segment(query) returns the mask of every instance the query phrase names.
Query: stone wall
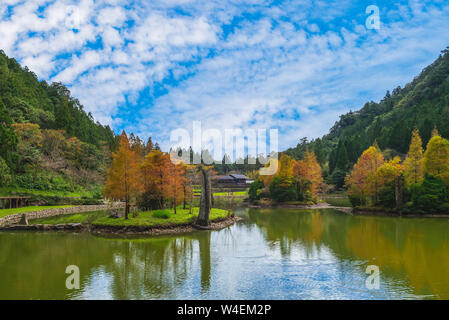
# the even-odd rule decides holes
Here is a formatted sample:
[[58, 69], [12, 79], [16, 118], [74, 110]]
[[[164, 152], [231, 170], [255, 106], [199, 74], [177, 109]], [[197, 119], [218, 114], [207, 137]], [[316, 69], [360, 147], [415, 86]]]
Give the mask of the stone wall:
[[124, 204], [118, 203], [120, 204], [106, 205], [89, 205], [73, 207], [62, 208], [50, 209], [32, 212], [22, 213], [9, 215], [2, 218], [0, 218], [0, 228], [10, 225], [19, 223], [23, 214], [26, 214], [28, 220], [43, 218], [61, 215], [67, 215], [71, 214], [87, 212], [102, 211], [107, 210], [113, 208], [119, 208], [124, 207]]

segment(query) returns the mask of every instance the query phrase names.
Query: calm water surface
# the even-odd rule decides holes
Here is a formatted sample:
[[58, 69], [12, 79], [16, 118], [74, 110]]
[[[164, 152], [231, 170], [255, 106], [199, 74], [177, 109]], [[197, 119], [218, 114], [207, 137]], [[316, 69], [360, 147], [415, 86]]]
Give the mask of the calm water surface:
[[[166, 237], [128, 239], [104, 238], [85, 234], [0, 232], [0, 299], [400, 299], [449, 299], [449, 219], [370, 217], [352, 216], [333, 210], [251, 210], [238, 211], [244, 220], [225, 230]], [[67, 265], [78, 265], [81, 272], [81, 289], [70, 291], [65, 288]], [[378, 265], [380, 270], [380, 289], [368, 290], [365, 285], [367, 276], [365, 272], [367, 265]]]

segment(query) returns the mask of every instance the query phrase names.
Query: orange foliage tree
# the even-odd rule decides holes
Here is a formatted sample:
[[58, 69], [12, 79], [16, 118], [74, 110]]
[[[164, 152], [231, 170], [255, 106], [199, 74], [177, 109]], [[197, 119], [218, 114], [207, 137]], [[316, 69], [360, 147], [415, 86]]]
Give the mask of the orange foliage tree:
[[368, 196], [372, 198], [373, 202], [377, 201], [379, 190], [379, 183], [378, 178], [376, 175], [377, 171], [385, 162], [381, 151], [375, 144], [364, 151], [354, 166], [352, 171], [346, 178], [346, 184], [348, 187], [348, 195], [359, 198], [361, 204], [366, 204]]
[[120, 140], [118, 151], [113, 154], [113, 159], [112, 166], [108, 171], [106, 184], [104, 192], [106, 196], [116, 200], [124, 200], [126, 205], [125, 208], [125, 219], [129, 219], [130, 203], [132, 198], [135, 197], [142, 187], [140, 180], [140, 164], [141, 160], [138, 154], [132, 150], [125, 131], [123, 131]]
[[142, 179], [144, 192], [155, 201], [159, 202], [159, 207], [163, 208], [164, 200], [164, 191], [165, 193], [164, 184], [166, 181], [166, 168], [170, 165], [170, 160], [169, 155], [165, 154], [158, 150], [152, 150], [144, 159], [142, 166]]
[[314, 196], [316, 196], [320, 190], [323, 183], [323, 180], [321, 168], [314, 152], [306, 150], [303, 160], [295, 162], [293, 167], [294, 175], [307, 179], [311, 184], [311, 191]]

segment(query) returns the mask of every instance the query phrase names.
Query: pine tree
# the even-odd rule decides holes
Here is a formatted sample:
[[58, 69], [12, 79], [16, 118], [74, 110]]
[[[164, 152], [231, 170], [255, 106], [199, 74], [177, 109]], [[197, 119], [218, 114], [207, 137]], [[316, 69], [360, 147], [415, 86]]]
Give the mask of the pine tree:
[[408, 154], [404, 162], [404, 168], [405, 182], [408, 187], [414, 184], [418, 184], [422, 183], [423, 178], [424, 174], [423, 163], [423, 152], [422, 141], [417, 128], [415, 128], [412, 133], [412, 136]]
[[340, 169], [344, 171], [348, 168], [349, 164], [349, 162], [347, 150], [345, 144], [342, 140], [340, 140], [338, 145], [337, 152], [337, 157], [335, 169]]

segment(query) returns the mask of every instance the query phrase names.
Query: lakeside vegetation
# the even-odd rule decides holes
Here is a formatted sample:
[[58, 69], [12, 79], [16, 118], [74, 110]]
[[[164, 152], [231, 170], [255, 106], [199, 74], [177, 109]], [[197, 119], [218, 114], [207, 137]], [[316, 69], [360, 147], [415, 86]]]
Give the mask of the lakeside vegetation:
[[[199, 212], [199, 208], [192, 208], [192, 213], [187, 209], [178, 208], [176, 215], [173, 209], [168, 209], [154, 210], [136, 213], [131, 219], [119, 218], [112, 218], [109, 213], [105, 211], [86, 213], [82, 213], [70, 215], [63, 215], [39, 219], [31, 220], [30, 224], [65, 224], [72, 223], [91, 224], [101, 226], [139, 226], [144, 227], [188, 224], [196, 221]], [[211, 221], [219, 219], [224, 219], [228, 217], [228, 211], [226, 210], [213, 208], [211, 210], [210, 217]]]
[[[293, 201], [305, 203], [316, 203], [318, 200], [318, 194], [323, 183], [321, 168], [313, 151], [307, 151], [302, 159], [298, 161], [285, 154], [281, 155], [278, 165], [278, 169], [275, 175], [271, 175], [259, 176], [251, 185], [249, 191], [249, 198], [253, 203], [264, 198], [268, 198], [277, 203]], [[267, 166], [271, 165], [268, 162]]]

